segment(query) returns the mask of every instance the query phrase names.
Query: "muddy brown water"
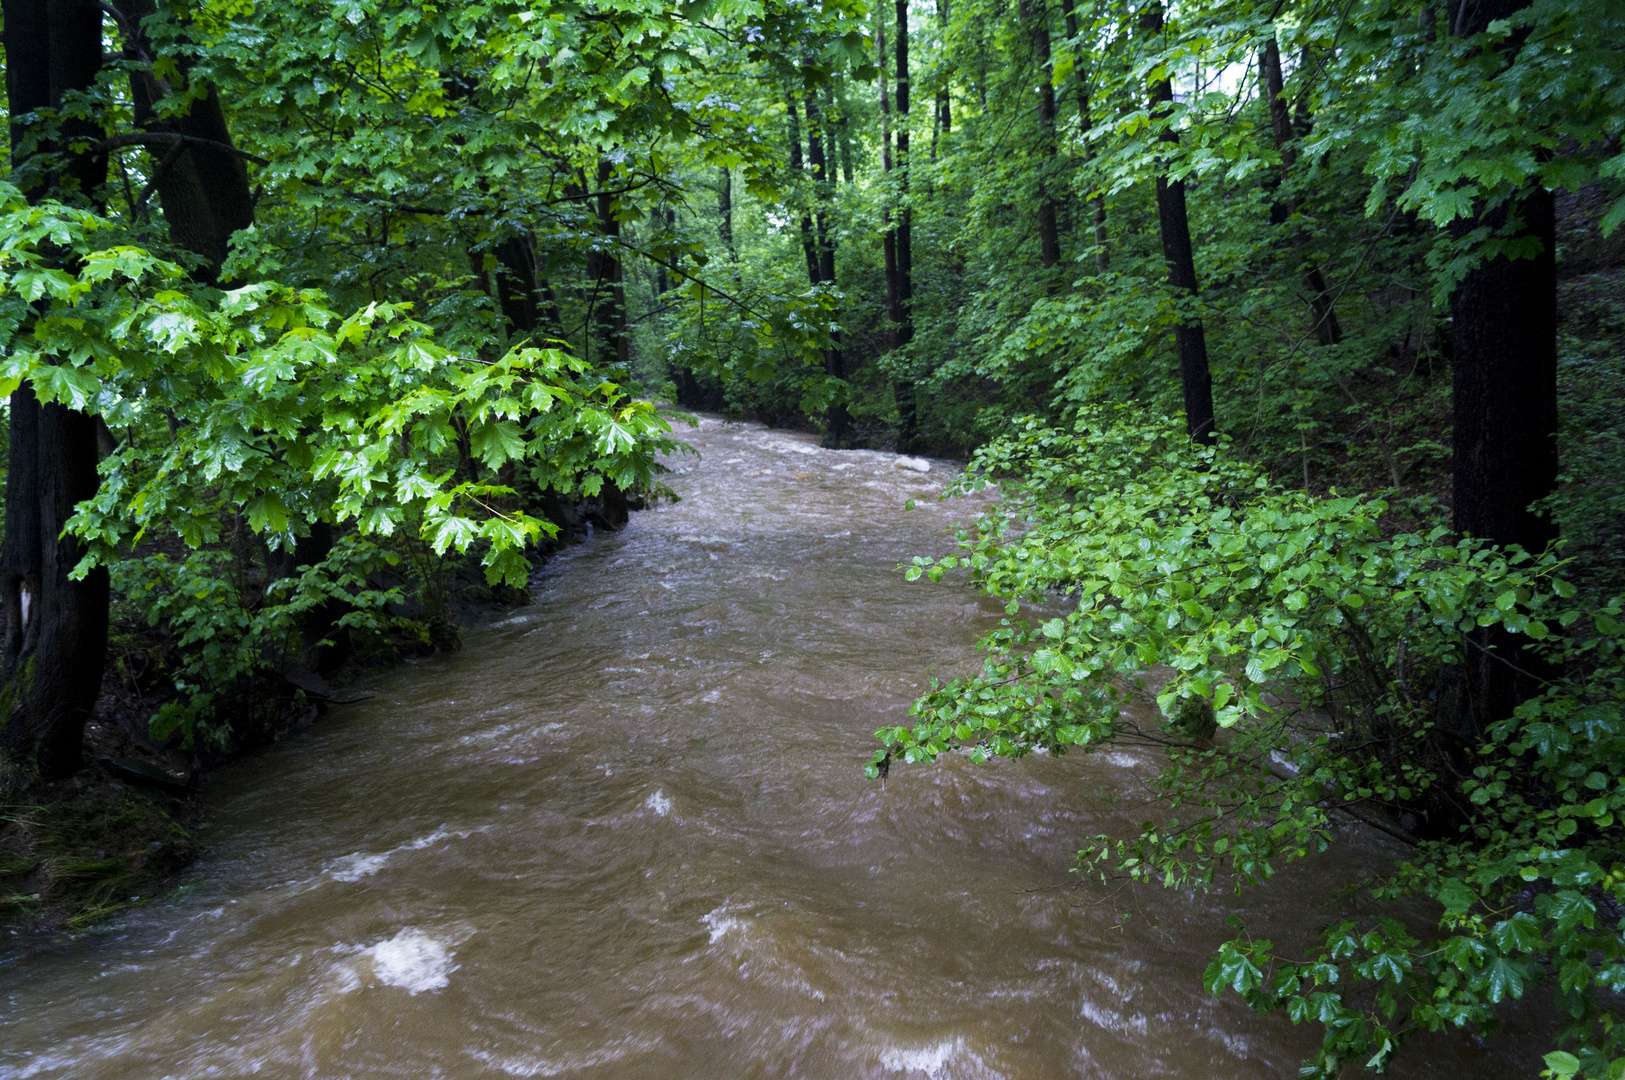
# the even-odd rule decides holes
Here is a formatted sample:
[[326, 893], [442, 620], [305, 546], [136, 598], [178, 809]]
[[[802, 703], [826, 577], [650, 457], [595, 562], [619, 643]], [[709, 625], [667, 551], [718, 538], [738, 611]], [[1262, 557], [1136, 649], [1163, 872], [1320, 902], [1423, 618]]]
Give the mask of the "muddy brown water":
[[[1393, 854], [1361, 835], [1242, 898], [1096, 884], [1067, 888], [1072, 853], [1085, 837], [1129, 824], [1149, 760], [1125, 751], [895, 769], [885, 783], [862, 777], [875, 727], [900, 720], [928, 674], [970, 671], [975, 637], [1001, 614], [965, 584], [906, 583], [898, 563], [951, 549], [944, 530], [972, 508], [933, 500], [955, 467], [936, 461], [923, 474], [882, 453], [820, 451], [809, 437], [704, 419], [669, 482], [682, 496], [550, 563], [533, 605], [468, 638], [464, 650], [380, 675], [375, 697], [212, 779], [202, 837], [207, 853], [180, 897], [137, 910], [104, 931], [34, 945], [0, 965], [0, 1078], [313, 1077], [851, 1078], [1292, 1077], [1319, 1035], [1204, 993], [1199, 978], [1232, 913], [1244, 911], [1286, 947], [1329, 917], [1321, 905], [1333, 885]], [[1509, 1050], [1451, 1037], [1417, 1047], [1402, 1075], [1507, 1076]]]

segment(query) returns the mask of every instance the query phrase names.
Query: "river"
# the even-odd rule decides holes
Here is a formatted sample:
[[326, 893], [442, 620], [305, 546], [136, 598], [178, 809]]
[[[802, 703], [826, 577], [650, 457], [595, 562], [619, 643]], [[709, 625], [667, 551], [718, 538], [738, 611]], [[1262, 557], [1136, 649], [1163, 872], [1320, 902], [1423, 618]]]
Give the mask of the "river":
[[[862, 777], [875, 727], [900, 720], [928, 674], [969, 671], [975, 639], [1001, 612], [964, 583], [905, 582], [897, 564], [951, 547], [945, 529], [972, 509], [934, 501], [954, 466], [938, 461], [922, 474], [887, 454], [821, 451], [809, 437], [709, 419], [679, 434], [702, 453], [674, 459], [670, 485], [682, 495], [550, 562], [531, 605], [468, 637], [464, 650], [394, 669], [368, 683], [377, 696], [211, 778], [200, 837], [207, 852], [178, 897], [134, 910], [103, 931], [33, 944], [0, 965], [0, 1078], [312, 1077], [849, 1078], [1267, 1078], [1292, 1076], [1319, 1033], [1205, 994], [1199, 978], [1232, 913], [1244, 912], [1286, 947], [1325, 921], [1328, 888], [1393, 854], [1361, 835], [1240, 898], [1071, 881], [1070, 855], [1084, 838], [1135, 821], [1149, 760], [1133, 752], [895, 768], [884, 782]], [[1416, 1047], [1397, 1075], [1507, 1076], [1506, 1040], [1488, 1048], [1457, 1036]]]

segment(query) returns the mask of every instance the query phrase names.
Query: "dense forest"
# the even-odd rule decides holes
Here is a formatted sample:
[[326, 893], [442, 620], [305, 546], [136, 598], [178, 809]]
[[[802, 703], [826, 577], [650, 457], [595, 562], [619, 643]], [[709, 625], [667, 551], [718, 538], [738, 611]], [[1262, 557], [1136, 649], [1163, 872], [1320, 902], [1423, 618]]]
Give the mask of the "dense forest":
[[[1078, 868], [1182, 888], [1241, 888], [1332, 842], [1338, 820], [1388, 833], [1409, 856], [1356, 891], [1320, 941], [1273, 944], [1239, 929], [1208, 970], [1210, 988], [1325, 1028], [1312, 1076], [1386, 1064], [1413, 1031], [1490, 1028], [1510, 1001], [1539, 997], [1552, 1016], [1548, 1076], [1620, 1077], [1619, 993], [1625, 990], [1625, 614], [1622, 610], [1625, 200], [1625, 4], [1547, 0], [1188, 2], [1089, 0], [510, 2], [447, 5], [287, 0], [3, 0], [10, 167], [0, 192], [0, 382], [10, 396], [0, 583], [6, 803], [75, 774], [106, 744], [152, 746], [206, 763], [278, 736], [332, 694], [326, 679], [405, 654], [455, 646], [459, 602], [520, 597], [534, 563], [573, 534], [666, 496], [657, 459], [681, 439], [655, 402], [820, 432], [826, 446], [970, 458], [960, 490], [998, 485], [997, 502], [959, 535], [959, 554], [908, 570], [933, 579], [962, 570], [1010, 605], [981, 675], [932, 690], [910, 726], [882, 729], [870, 773], [961, 751], [977, 759], [1130, 741], [1162, 748], [1164, 811], [1135, 835], [1094, 837]], [[27, 913], [42, 863], [25, 844], [0, 862], [12, 911]], [[1130, 695], [1153, 694], [1166, 722], [1147, 731], [1119, 719]], [[1426, 925], [1383, 913], [1420, 897], [1438, 917]], [[1027, 618], [1060, 597], [1067, 615]]]

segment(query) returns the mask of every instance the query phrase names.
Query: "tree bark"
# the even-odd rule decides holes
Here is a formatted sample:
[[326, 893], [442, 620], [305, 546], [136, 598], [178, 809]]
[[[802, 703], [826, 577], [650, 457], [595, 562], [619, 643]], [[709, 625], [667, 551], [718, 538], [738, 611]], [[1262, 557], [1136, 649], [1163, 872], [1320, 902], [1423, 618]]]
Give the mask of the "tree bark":
[[[1284, 94], [1284, 83], [1277, 40], [1272, 37], [1264, 44], [1259, 57], [1261, 83], [1267, 96], [1273, 136], [1282, 161], [1282, 175], [1272, 185], [1277, 192], [1296, 164], [1295, 134]], [[1303, 268], [1303, 279], [1309, 294], [1314, 334], [1321, 345], [1335, 345], [1342, 341], [1342, 332], [1332, 295], [1318, 264], [1310, 260]], [[1271, 225], [1279, 227], [1289, 223], [1295, 207], [1282, 198], [1274, 198], [1271, 205]], [[1293, 247], [1302, 248], [1306, 238], [1299, 234], [1289, 240]]]
[[1038, 87], [1038, 106], [1040, 172], [1038, 217], [1037, 221], [1042, 265], [1047, 269], [1054, 267], [1059, 259], [1059, 235], [1055, 191], [1054, 165], [1057, 151], [1055, 119], [1056, 115], [1047, 7], [1045, 0], [1019, 0], [1019, 18], [1028, 28], [1040, 83]]
[[737, 261], [737, 255], [734, 244], [733, 223], [733, 207], [731, 171], [725, 166], [720, 168], [719, 204], [719, 238], [727, 250], [730, 261]]
[[[1552, 193], [1537, 186], [1513, 203], [1480, 210], [1474, 220], [1459, 223], [1452, 231], [1459, 238], [1479, 226], [1498, 231], [1515, 221], [1517, 237], [1536, 240], [1540, 252], [1531, 258], [1494, 257], [1469, 271], [1451, 295], [1453, 415], [1453, 514], [1456, 531], [1501, 545], [1516, 544], [1536, 555], [1558, 536], [1555, 522], [1534, 512], [1532, 505], [1556, 489], [1559, 462], [1557, 450], [1555, 206]], [[1469, 749], [1488, 726], [1511, 715], [1516, 705], [1539, 692], [1544, 681], [1555, 674], [1523, 637], [1496, 626], [1468, 634], [1462, 716], [1440, 715], [1440, 727]], [[1459, 0], [1450, 7], [1452, 32], [1459, 36], [1473, 36], [1528, 5], [1526, 0]], [[1516, 38], [1505, 46], [1510, 60], [1522, 43]]]
[[[804, 172], [799, 106], [793, 93], [786, 98], [788, 125], [789, 157], [789, 169], [798, 176]], [[817, 245], [814, 235], [811, 215], [803, 205], [799, 223], [801, 240], [807, 267], [809, 284], [816, 286], [821, 280]]]
[[[893, 303], [889, 312], [893, 325], [891, 340], [893, 349], [906, 348], [914, 334], [912, 303], [912, 213], [907, 201], [910, 188], [909, 122], [911, 101], [911, 79], [909, 65], [908, 0], [895, 0], [896, 38], [895, 42], [897, 139], [895, 166], [898, 174], [897, 188], [904, 201], [898, 210], [894, 238], [895, 283], [890, 290]], [[897, 378], [893, 382], [894, 400], [899, 413], [898, 448], [902, 453], [911, 450], [918, 439], [917, 390], [911, 379]]]
[[[103, 567], [76, 581], [69, 576], [85, 552], [81, 543], [62, 532], [77, 503], [94, 496], [99, 486], [96, 418], [55, 404], [41, 404], [26, 383], [11, 395], [6, 521], [0, 545], [0, 679], [0, 745], [50, 778], [69, 775], [81, 767], [83, 731], [101, 689], [108, 630], [109, 578]], [[102, 62], [100, 8], [65, 0], [3, 0], [11, 130], [18, 133], [25, 113], [59, 104], [67, 92], [91, 87]], [[81, 195], [93, 199], [106, 176], [106, 156], [79, 153], [66, 162], [56, 191], [46, 185], [47, 171], [31, 168], [28, 159], [55, 149], [49, 138], [39, 145], [14, 138], [14, 175], [29, 179], [29, 198]], [[60, 138], [99, 138], [99, 129], [84, 120], [62, 124]]]
[[[194, 98], [182, 115], [159, 116], [156, 105], [171, 92], [152, 72], [155, 58], [145, 31], [145, 21], [158, 12], [155, 0], [116, 0], [115, 9], [123, 26], [126, 58], [145, 65], [129, 74], [135, 125], [145, 131], [184, 135], [186, 140], [155, 156], [154, 183], [173, 242], [204, 260], [194, 277], [209, 284], [217, 283], [234, 233], [254, 224], [254, 204], [244, 159], [231, 151], [233, 144], [216, 88], [210, 85], [201, 96]], [[182, 83], [190, 80], [190, 64], [184, 57], [175, 59]]]
[[497, 266], [496, 279], [498, 304], [510, 327], [510, 336], [523, 339], [534, 333], [541, 324], [541, 295], [538, 262], [534, 238], [529, 232], [520, 232], [497, 244], [494, 249]]
[[[886, 321], [886, 352], [892, 352], [907, 342], [903, 335], [905, 325], [911, 337], [912, 325], [903, 301], [904, 291], [900, 277], [898, 230], [888, 195], [882, 210], [882, 235]], [[891, 98], [887, 80], [887, 43], [883, 18], [876, 30], [876, 46], [879, 71], [879, 107], [881, 122], [881, 161], [883, 174], [889, 180], [897, 167], [893, 152], [893, 142]], [[891, 381], [893, 398], [898, 414], [897, 446], [898, 452], [907, 452], [917, 437], [917, 391], [911, 380], [893, 374]], [[906, 47], [897, 53], [906, 66]]]
[[[948, 81], [945, 78], [937, 93], [936, 104], [936, 117], [941, 133], [945, 136], [952, 131], [951, 101]], [[937, 0], [936, 7], [940, 36], [946, 48], [949, 15], [949, 0]]]
[[607, 188], [613, 174], [613, 164], [607, 159], [599, 159], [595, 178], [599, 189], [595, 200], [597, 224], [600, 239], [589, 253], [588, 272], [594, 283], [594, 317], [600, 362], [625, 368], [630, 364], [630, 343], [627, 335], [623, 262], [619, 254], [620, 224], [615, 212], [615, 197]]
[[833, 97], [838, 113], [836, 120], [836, 134], [838, 142], [843, 182], [849, 187], [855, 183], [854, 163], [851, 148], [850, 121], [850, 108], [847, 98], [845, 81], [841, 80], [836, 82], [836, 91]]
[[[1538, 240], [1542, 250], [1535, 257], [1515, 260], [1499, 255], [1469, 272], [1452, 294], [1453, 380], [1454, 522], [1459, 532], [1539, 553], [1557, 536], [1555, 523], [1529, 508], [1556, 488], [1557, 466], [1555, 211], [1551, 192], [1537, 188], [1516, 203], [1520, 236]], [[1504, 227], [1509, 213], [1505, 207], [1480, 215], [1473, 225]]]
[[818, 281], [834, 284], [835, 279], [835, 242], [830, 231], [827, 204], [830, 187], [828, 164], [824, 151], [824, 141], [821, 135], [821, 118], [816, 98], [810, 91], [803, 97], [807, 122], [807, 158], [815, 181], [814, 204], [815, 238], [818, 266]]
[[[1079, 30], [1073, 0], [1061, 0], [1068, 35], [1074, 42], [1074, 61], [1073, 74], [1080, 129], [1080, 134], [1085, 135], [1093, 126], [1089, 85], [1086, 73], [1086, 56], [1078, 36]], [[1103, 274], [1109, 270], [1107, 219], [1104, 194], [1097, 194], [1091, 200], [1093, 215], [1093, 230], [1096, 253], [1097, 271]], [[1097, 157], [1093, 142], [1085, 141], [1084, 162], [1091, 163]]]
[[[1162, 247], [1170, 283], [1181, 300], [1194, 300], [1199, 291], [1183, 181], [1169, 178], [1165, 159], [1156, 178], [1156, 196]], [[1210, 444], [1216, 437], [1211, 378], [1202, 322], [1192, 315], [1181, 315], [1175, 330], [1188, 432], [1193, 440]], [[1172, 82], [1166, 77], [1151, 82], [1149, 95], [1153, 114], [1165, 124], [1158, 139], [1169, 147], [1177, 145], [1178, 137], [1169, 120], [1173, 103]], [[1160, 0], [1156, 0], [1141, 11], [1141, 27], [1150, 37], [1161, 33], [1164, 25]]]
[[[826, 206], [832, 186], [827, 159], [824, 152], [819, 111], [815, 95], [809, 91], [804, 98], [808, 130], [808, 158], [813, 170], [815, 183], [815, 228], [818, 262], [818, 282], [834, 285], [836, 279], [835, 266], [836, 242], [830, 228]], [[846, 445], [850, 437], [850, 415], [843, 401], [830, 407], [826, 414], [826, 445], [837, 447]], [[832, 330], [830, 336], [830, 345], [825, 351], [825, 375], [835, 380], [845, 377], [844, 358], [839, 330]], [[832, 319], [838, 319], [838, 312], [832, 312]]]

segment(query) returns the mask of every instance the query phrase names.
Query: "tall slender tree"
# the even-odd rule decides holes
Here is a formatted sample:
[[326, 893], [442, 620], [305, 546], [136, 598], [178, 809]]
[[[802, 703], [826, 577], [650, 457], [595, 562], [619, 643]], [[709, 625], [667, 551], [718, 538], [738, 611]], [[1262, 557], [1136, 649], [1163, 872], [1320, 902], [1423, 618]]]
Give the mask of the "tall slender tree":
[[1059, 233], [1054, 171], [1057, 157], [1056, 116], [1049, 23], [1049, 11], [1046, 0], [1019, 0], [1019, 17], [1028, 34], [1032, 49], [1034, 74], [1037, 78], [1038, 157], [1038, 203], [1037, 224], [1041, 263], [1045, 269], [1053, 268], [1059, 260]]
[[732, 172], [726, 165], [719, 168], [718, 204], [719, 224], [718, 228], [719, 238], [725, 249], [730, 261], [737, 261], [737, 252], [734, 241]]
[[[1277, 194], [1296, 164], [1296, 137], [1285, 94], [1284, 81], [1277, 40], [1273, 36], [1266, 41], [1259, 54], [1260, 82], [1267, 98], [1273, 138], [1282, 161], [1281, 176], [1272, 183]], [[1334, 299], [1318, 263], [1309, 260], [1302, 268], [1303, 280], [1308, 292], [1315, 336], [1321, 345], [1333, 345], [1342, 341], [1342, 329], [1336, 313]], [[1271, 224], [1277, 227], [1287, 226], [1296, 208], [1284, 198], [1272, 198], [1270, 213]], [[1291, 242], [1294, 247], [1302, 248], [1305, 237], [1295, 231]]]
[[[893, 165], [896, 175], [896, 190], [900, 198], [893, 231], [893, 278], [888, 287], [889, 313], [891, 324], [890, 345], [892, 349], [905, 349], [914, 337], [913, 298], [913, 259], [912, 210], [910, 206], [910, 129], [911, 84], [909, 46], [908, 0], [895, 0], [896, 153]], [[917, 390], [912, 380], [905, 377], [893, 377], [894, 400], [899, 414], [898, 447], [905, 451], [912, 449], [918, 435]]]
[[597, 191], [594, 196], [598, 237], [589, 252], [588, 273], [593, 282], [594, 316], [600, 361], [624, 369], [630, 364], [630, 341], [626, 331], [626, 298], [624, 282], [624, 266], [620, 251], [621, 229], [616, 207], [616, 195], [609, 185], [614, 173], [614, 164], [606, 157], [600, 157], [596, 172]]
[[[1193, 304], [1199, 289], [1194, 263], [1194, 249], [1190, 230], [1184, 180], [1170, 176], [1170, 158], [1162, 156], [1155, 181], [1161, 242], [1170, 284], [1181, 304]], [[1182, 390], [1189, 434], [1199, 442], [1212, 442], [1216, 437], [1212, 384], [1203, 324], [1190, 310], [1181, 313], [1175, 327]], [[1164, 65], [1154, 69], [1149, 89], [1150, 108], [1162, 126], [1158, 138], [1170, 150], [1179, 144], [1173, 120], [1173, 94], [1171, 76]], [[1161, 1], [1154, 0], [1141, 10], [1140, 25], [1149, 41], [1160, 37], [1165, 29]]]
[[[952, 130], [952, 118], [950, 89], [951, 85], [949, 78], [939, 77], [935, 105], [935, 113], [936, 123], [942, 136], [946, 137]], [[946, 48], [949, 22], [949, 0], [937, 0], [936, 7], [938, 30], [942, 48]], [[933, 158], [936, 150], [933, 145]]]
[[[1087, 56], [1080, 34], [1074, 0], [1062, 0], [1062, 9], [1068, 36], [1073, 44], [1073, 79], [1078, 115], [1080, 136], [1085, 137], [1084, 149], [1084, 163], [1092, 162], [1096, 157], [1095, 143], [1086, 137], [1093, 126]], [[1105, 198], [1104, 193], [1096, 193], [1091, 200], [1097, 269], [1101, 273], [1107, 272], [1110, 266]]]
[[[815, 187], [815, 232], [818, 260], [818, 283], [836, 284], [837, 242], [829, 215], [834, 186], [823, 138], [821, 116], [815, 92], [809, 89], [804, 97], [808, 129], [808, 160], [812, 168]], [[826, 412], [826, 444], [833, 447], [846, 446], [850, 438], [851, 419], [845, 400], [837, 400]], [[833, 325], [825, 353], [825, 375], [832, 379], [844, 379], [846, 375], [844, 355], [839, 327], [839, 309], [829, 315]]]
[[[799, 106], [795, 94], [791, 92], [786, 99], [789, 152], [789, 167], [793, 185], [804, 173], [803, 154]], [[811, 212], [803, 201], [800, 207], [799, 226], [801, 242], [806, 263], [809, 284], [815, 286], [822, 281], [818, 249]]]

